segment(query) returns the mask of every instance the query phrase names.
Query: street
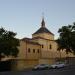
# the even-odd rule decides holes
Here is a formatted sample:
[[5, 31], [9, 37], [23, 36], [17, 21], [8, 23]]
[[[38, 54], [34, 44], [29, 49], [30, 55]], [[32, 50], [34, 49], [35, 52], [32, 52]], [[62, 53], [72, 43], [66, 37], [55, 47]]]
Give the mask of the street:
[[71, 68], [73, 67], [69, 68], [65, 68], [57, 69], [43, 70], [38, 70], [34, 71], [30, 70], [26, 71], [17, 71], [5, 72], [1, 72], [0, 75], [75, 75], [75, 67]]

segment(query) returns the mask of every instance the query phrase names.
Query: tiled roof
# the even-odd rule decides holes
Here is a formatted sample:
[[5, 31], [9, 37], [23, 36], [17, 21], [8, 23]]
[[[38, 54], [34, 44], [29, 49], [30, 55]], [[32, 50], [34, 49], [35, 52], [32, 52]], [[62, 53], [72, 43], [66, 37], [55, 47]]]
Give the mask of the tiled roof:
[[36, 45], [41, 45], [39, 43], [31, 41], [33, 40], [29, 38], [24, 38], [20, 40], [25, 41], [28, 43], [30, 43]]
[[31, 39], [33, 40], [38, 39], [42, 39], [51, 41], [55, 41], [56, 40], [52, 40], [41, 37], [35, 37]]

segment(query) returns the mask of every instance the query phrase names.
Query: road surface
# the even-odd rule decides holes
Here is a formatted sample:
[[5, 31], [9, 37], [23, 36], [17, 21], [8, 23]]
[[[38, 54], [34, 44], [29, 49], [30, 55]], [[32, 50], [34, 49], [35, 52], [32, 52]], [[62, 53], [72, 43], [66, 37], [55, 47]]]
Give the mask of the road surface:
[[68, 68], [56, 69], [44, 70], [38, 70], [34, 71], [30, 70], [24, 71], [17, 71], [5, 72], [0, 72], [0, 75], [75, 75], [75, 67], [70, 67], [72, 68]]

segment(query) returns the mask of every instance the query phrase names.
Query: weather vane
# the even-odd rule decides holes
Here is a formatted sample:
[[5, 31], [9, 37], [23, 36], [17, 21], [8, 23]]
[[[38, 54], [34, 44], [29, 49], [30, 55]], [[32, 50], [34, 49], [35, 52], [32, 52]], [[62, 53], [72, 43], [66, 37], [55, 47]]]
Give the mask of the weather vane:
[[44, 19], [44, 12], [42, 12], [42, 19]]

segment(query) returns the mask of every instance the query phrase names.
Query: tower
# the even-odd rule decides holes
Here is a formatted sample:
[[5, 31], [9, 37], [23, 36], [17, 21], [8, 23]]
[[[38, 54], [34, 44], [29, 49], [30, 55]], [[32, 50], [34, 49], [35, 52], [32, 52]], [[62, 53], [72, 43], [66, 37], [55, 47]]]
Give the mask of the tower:
[[54, 34], [47, 29], [45, 25], [44, 17], [42, 17], [41, 26], [36, 32], [32, 34], [32, 38], [42, 38], [52, 40], [54, 40]]

